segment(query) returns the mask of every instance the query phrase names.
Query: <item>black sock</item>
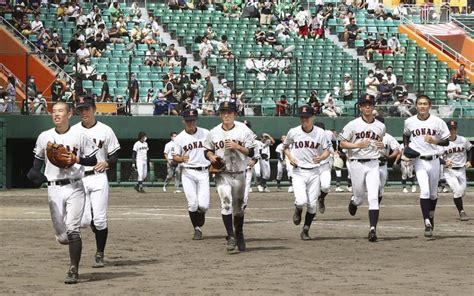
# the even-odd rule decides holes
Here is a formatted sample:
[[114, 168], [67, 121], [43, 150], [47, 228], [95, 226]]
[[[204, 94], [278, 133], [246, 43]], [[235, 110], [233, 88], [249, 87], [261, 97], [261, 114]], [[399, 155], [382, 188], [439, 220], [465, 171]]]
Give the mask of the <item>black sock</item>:
[[422, 212], [423, 218], [424, 223], [426, 219], [429, 219], [430, 207], [431, 202], [430, 201], [429, 199], [420, 199], [420, 204]]
[[310, 227], [314, 218], [316, 214], [311, 214], [307, 212], [306, 212], [304, 225], [309, 227]]
[[142, 186], [143, 181], [138, 181], [138, 185], [141, 186]]
[[378, 220], [379, 214], [379, 210], [369, 210], [369, 217], [370, 227], [375, 227], [376, 229]]
[[233, 223], [233, 219], [232, 214], [228, 214], [230, 215], [222, 215], [223, 222], [227, 232], [228, 237], [229, 236], [234, 236]]
[[81, 258], [82, 248], [82, 240], [80, 234], [81, 233], [68, 233], [69, 244], [70, 264], [71, 266], [75, 266], [78, 271], [79, 268], [79, 263]]
[[319, 197], [317, 198], [320, 199], [324, 200], [328, 193], [329, 192], [325, 192], [321, 191], [321, 193]]
[[432, 200], [431, 198], [430, 200], [430, 209], [429, 218], [432, 226], [434, 227], [434, 215], [437, 203], [437, 199]]
[[383, 198], [383, 195], [380, 195], [378, 198], [378, 204], [380, 205]]
[[458, 211], [458, 212], [462, 212], [460, 211], [464, 210], [463, 207], [463, 202], [462, 197], [458, 197], [460, 198], [455, 198], [453, 199], [454, 203], [455, 204]]
[[402, 184], [403, 188], [406, 188], [406, 179], [402, 179]]
[[196, 226], [202, 227], [204, 225], [205, 221], [205, 214], [207, 213], [198, 210], [198, 225]]
[[96, 241], [96, 245], [97, 251], [98, 252], [104, 253], [106, 243], [108, 235], [108, 228], [106, 228], [102, 230], [97, 230], [95, 234]]
[[341, 182], [341, 177], [336, 176], [335, 181], [336, 179], [336, 186], [339, 187]]
[[193, 211], [188, 211], [191, 222], [192, 222], [193, 228], [196, 228], [198, 226], [199, 222], [199, 215], [197, 211], [191, 212]]
[[352, 182], [350, 178], [349, 178], [347, 182], [348, 183], [348, 187], [352, 187]]
[[243, 234], [243, 228], [244, 220], [244, 216], [235, 216], [234, 218], [234, 222], [235, 232], [237, 235], [242, 234]]
[[263, 187], [267, 187], [267, 180], [262, 178], [262, 183]]
[[281, 181], [279, 180], [277, 180], [277, 186], [279, 189]]

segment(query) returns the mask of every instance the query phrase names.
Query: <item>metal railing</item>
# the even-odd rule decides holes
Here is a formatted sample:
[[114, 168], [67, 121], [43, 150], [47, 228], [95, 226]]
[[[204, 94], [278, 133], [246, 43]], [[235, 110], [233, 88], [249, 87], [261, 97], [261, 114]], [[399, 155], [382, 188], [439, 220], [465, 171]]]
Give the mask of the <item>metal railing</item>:
[[456, 17], [452, 17], [451, 20], [454, 23], [458, 26], [462, 28], [467, 33], [472, 36], [474, 36], [474, 30], [464, 24], [456, 19]]

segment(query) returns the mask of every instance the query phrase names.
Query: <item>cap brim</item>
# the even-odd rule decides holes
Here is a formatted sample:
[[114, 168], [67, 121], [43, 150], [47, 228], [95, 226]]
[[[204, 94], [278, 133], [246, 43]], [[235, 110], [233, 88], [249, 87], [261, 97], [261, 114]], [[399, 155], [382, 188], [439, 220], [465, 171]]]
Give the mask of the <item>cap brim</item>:
[[78, 104], [76, 105], [76, 109], [82, 108], [86, 108], [93, 107], [96, 105], [94, 104], [89, 103], [86, 103], [82, 104]]
[[190, 117], [183, 117], [183, 120], [186, 121], [192, 121], [197, 120], [198, 117], [197, 116], [194, 116]]
[[236, 109], [228, 107], [224, 107], [226, 108], [221, 108], [220, 107], [219, 112], [236, 112]]

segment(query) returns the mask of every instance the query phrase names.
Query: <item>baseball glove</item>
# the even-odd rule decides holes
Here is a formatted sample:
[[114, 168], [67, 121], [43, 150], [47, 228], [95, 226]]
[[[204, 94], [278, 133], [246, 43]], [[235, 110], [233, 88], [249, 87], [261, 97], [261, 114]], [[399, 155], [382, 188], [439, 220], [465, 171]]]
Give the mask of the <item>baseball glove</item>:
[[54, 165], [60, 168], [68, 168], [74, 165], [75, 162], [70, 160], [67, 155], [71, 155], [71, 154], [75, 156], [75, 154], [67, 150], [68, 149], [64, 146], [65, 145], [48, 142], [46, 152], [48, 160]]
[[45, 175], [40, 171], [33, 168], [31, 168], [28, 173], [27, 176], [27, 178], [31, 181], [34, 186], [38, 188], [39, 187], [44, 183], [47, 182], [47, 179]]
[[220, 157], [216, 157], [216, 161], [215, 162], [211, 162], [211, 166], [209, 168], [209, 172], [212, 173], [220, 173], [224, 171], [225, 171], [226, 167], [225, 160]]
[[413, 149], [409, 147], [405, 147], [403, 152], [406, 157], [409, 158], [416, 158], [420, 156], [420, 153]]

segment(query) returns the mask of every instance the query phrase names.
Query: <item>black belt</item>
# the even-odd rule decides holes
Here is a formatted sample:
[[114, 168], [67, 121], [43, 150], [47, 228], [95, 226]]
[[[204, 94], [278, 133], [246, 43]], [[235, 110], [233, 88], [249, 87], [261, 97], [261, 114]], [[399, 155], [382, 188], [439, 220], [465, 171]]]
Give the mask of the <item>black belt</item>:
[[451, 167], [451, 169], [455, 170], [459, 170], [465, 168], [463, 167]]
[[62, 179], [60, 180], [52, 181], [48, 181], [48, 186], [62, 186], [70, 184], [79, 180], [81, 179]]
[[185, 169], [190, 169], [200, 171], [204, 171], [208, 169], [208, 167], [185, 167]]
[[303, 167], [296, 167], [304, 170], [312, 170], [318, 168], [318, 167], [307, 168]]
[[85, 171], [84, 175], [87, 176], [94, 175], [95, 173], [95, 171], [93, 170], [88, 170], [90, 171]]
[[432, 156], [420, 156], [419, 158], [423, 160], [433, 160], [438, 158], [438, 156], [436, 155]]
[[351, 159], [351, 161], [355, 161], [363, 163], [368, 162], [375, 160], [378, 160], [376, 159]]
[[222, 173], [234, 175], [235, 174], [241, 174], [245, 172], [246, 171], [241, 171], [233, 172], [229, 171], [225, 171]]

